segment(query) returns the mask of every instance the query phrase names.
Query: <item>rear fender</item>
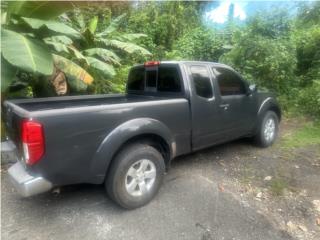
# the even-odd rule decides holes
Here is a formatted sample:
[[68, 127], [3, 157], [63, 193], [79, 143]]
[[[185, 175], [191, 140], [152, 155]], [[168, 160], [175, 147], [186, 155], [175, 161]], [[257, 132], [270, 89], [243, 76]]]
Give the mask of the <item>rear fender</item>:
[[113, 158], [119, 149], [129, 140], [140, 135], [153, 134], [158, 136], [165, 140], [169, 147], [170, 151], [170, 160], [175, 156], [175, 141], [168, 127], [159, 121], [154, 119], [148, 118], [137, 118], [123, 123], [110, 132], [104, 139], [97, 150], [93, 158], [91, 166], [91, 172], [95, 179], [95, 183], [101, 183], [104, 181], [107, 170]]

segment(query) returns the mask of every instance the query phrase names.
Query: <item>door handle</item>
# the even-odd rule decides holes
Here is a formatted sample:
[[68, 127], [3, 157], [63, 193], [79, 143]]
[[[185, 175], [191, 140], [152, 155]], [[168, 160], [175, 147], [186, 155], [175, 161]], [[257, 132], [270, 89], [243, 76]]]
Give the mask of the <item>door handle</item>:
[[228, 104], [222, 104], [219, 106], [225, 110], [227, 110], [228, 109], [230, 105]]

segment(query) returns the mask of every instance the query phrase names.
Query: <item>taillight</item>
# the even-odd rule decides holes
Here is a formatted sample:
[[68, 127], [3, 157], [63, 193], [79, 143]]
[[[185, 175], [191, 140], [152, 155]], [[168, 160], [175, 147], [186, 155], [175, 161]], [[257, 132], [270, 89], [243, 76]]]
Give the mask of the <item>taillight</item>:
[[36, 163], [41, 159], [44, 154], [45, 150], [45, 144], [44, 139], [43, 128], [41, 124], [37, 122], [30, 120], [24, 120], [22, 123], [21, 136], [23, 147], [23, 151], [25, 159], [27, 164], [32, 165]]
[[160, 65], [160, 61], [148, 61], [144, 63], [145, 68], [146, 67], [159, 66]]

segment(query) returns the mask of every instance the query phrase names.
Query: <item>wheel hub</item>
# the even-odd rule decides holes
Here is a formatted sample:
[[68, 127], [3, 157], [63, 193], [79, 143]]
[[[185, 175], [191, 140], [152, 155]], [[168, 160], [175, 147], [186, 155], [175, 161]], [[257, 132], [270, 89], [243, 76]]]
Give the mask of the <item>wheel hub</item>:
[[265, 124], [264, 131], [264, 136], [266, 140], [267, 141], [269, 142], [273, 140], [275, 133], [275, 122], [273, 118], [269, 118], [266, 122]]
[[146, 159], [143, 159], [136, 162], [130, 166], [126, 175], [125, 182], [125, 186], [128, 193], [132, 196], [141, 196], [150, 192], [154, 184], [156, 177], [156, 168], [154, 163], [150, 160]]

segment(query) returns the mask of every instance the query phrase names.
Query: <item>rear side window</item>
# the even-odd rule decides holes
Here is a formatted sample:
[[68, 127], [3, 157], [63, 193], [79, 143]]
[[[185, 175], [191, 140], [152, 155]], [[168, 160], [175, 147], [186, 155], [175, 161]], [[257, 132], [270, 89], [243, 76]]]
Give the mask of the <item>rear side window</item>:
[[208, 70], [206, 66], [191, 66], [190, 68], [194, 85], [196, 92], [197, 95], [204, 98], [212, 98], [213, 96], [213, 89], [211, 84], [210, 77]]
[[150, 69], [142, 67], [132, 69], [129, 75], [128, 82], [128, 90], [141, 91], [162, 92], [166, 92], [170, 93], [171, 92], [176, 93], [181, 92], [182, 89], [181, 84], [181, 80], [179, 72], [178, 67], [174, 65], [164, 65], [158, 67]]
[[181, 85], [180, 76], [178, 70], [178, 68], [173, 66], [161, 66], [159, 67], [158, 86], [158, 91], [163, 92], [180, 92], [181, 90]]
[[241, 95], [246, 94], [246, 88], [245, 84], [241, 78], [235, 73], [232, 71], [228, 69], [222, 68], [213, 68], [213, 71], [217, 79], [220, 90], [221, 96], [237, 95]]
[[145, 73], [144, 68], [135, 68], [130, 71], [128, 81], [128, 89], [138, 91], [143, 91], [144, 89], [144, 78]]

